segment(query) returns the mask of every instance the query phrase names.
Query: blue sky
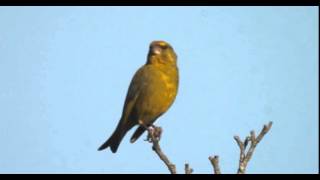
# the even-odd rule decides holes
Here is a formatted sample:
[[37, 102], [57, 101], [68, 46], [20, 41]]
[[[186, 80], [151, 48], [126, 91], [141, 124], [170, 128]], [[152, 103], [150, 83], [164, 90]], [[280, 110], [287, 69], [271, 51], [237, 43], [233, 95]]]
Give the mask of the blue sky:
[[168, 173], [167, 169], [151, 149], [151, 145], [144, 141], [145, 136], [132, 145], [128, 140], [134, 131], [130, 131], [122, 142], [116, 154], [106, 151], [98, 152], [97, 148], [111, 135], [120, 117], [127, 89], [131, 79], [136, 70], [145, 63], [149, 44], [152, 40], [164, 40], [170, 42], [178, 55], [178, 62], [180, 73], [180, 84], [177, 99], [168, 112], [158, 119], [156, 123], [164, 129], [161, 146], [170, 159], [177, 167], [178, 172], [183, 173], [184, 163], [189, 162], [195, 173], [213, 173], [208, 156], [216, 154], [220, 156], [220, 165], [223, 173], [235, 173], [238, 164], [239, 150], [232, 137], [236, 134], [243, 138], [253, 129], [259, 131], [265, 123], [271, 120], [274, 124], [270, 132], [258, 146], [254, 155], [248, 166], [247, 173], [318, 173], [318, 157], [318, 114], [318, 57], [319, 39], [318, 30], [318, 7], [0, 7], [0, 143], [0, 173]]

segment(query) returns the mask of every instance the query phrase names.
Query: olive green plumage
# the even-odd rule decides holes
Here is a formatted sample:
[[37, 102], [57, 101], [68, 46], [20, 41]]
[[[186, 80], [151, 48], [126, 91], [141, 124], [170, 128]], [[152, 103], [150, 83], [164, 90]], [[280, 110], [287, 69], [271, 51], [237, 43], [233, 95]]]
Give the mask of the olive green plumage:
[[174, 101], [178, 90], [178, 79], [177, 56], [171, 46], [167, 42], [161, 41], [153, 41], [150, 45], [149, 51], [146, 64], [139, 69], [135, 74], [130, 84], [124, 106], [121, 118], [115, 130], [112, 135], [98, 150], [103, 150], [110, 146], [112, 153], [116, 152], [121, 141], [125, 135], [134, 125], [140, 125], [130, 139], [133, 144], [145, 131], [145, 128], [153, 124], [157, 118], [167, 111]]

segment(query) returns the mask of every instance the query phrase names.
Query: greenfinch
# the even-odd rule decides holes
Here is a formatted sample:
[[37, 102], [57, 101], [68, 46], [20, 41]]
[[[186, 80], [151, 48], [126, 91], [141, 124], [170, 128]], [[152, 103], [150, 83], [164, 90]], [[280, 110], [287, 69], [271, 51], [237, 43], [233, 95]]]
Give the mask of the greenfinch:
[[174, 50], [170, 44], [164, 41], [153, 41], [150, 45], [146, 63], [142, 67], [138, 69], [131, 81], [125, 101], [121, 117], [116, 128], [110, 138], [103, 144], [99, 147], [99, 151], [110, 147], [112, 152], [116, 152], [122, 139], [131, 128], [138, 125], [137, 129], [132, 136], [130, 142], [133, 143], [145, 132], [146, 128], [152, 125], [161, 115], [167, 111], [174, 101], [177, 94], [179, 79], [179, 74], [177, 64], [177, 56]]

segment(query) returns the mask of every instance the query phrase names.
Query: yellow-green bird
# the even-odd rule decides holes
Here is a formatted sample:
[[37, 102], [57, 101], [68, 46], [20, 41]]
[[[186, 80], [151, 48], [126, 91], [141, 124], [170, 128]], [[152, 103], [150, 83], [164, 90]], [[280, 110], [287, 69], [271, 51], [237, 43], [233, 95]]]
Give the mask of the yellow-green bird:
[[148, 127], [154, 123], [161, 115], [167, 111], [174, 101], [177, 94], [179, 80], [179, 76], [177, 64], [177, 56], [174, 50], [170, 44], [164, 41], [153, 41], [150, 45], [146, 64], [139, 68], [131, 81], [125, 101], [121, 118], [115, 130], [111, 136], [98, 150], [102, 150], [110, 147], [112, 152], [116, 152], [121, 141], [125, 135], [133, 126], [138, 125], [138, 127], [132, 136], [130, 142], [133, 143], [144, 133], [146, 127]]

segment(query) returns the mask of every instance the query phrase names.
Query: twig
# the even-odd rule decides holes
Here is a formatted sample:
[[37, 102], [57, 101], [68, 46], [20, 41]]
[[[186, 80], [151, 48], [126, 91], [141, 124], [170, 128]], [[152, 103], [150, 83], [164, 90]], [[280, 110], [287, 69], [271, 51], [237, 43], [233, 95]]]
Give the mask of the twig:
[[185, 165], [185, 174], [192, 174], [193, 170], [194, 169], [190, 168], [189, 164], [187, 162]]
[[215, 157], [210, 156], [209, 159], [213, 167], [214, 173], [217, 174], [221, 174], [220, 168], [219, 165], [219, 156], [213, 156]]
[[[239, 167], [237, 173], [239, 174], [243, 174], [247, 171], [246, 170], [247, 165], [251, 158], [257, 145], [262, 139], [267, 132], [269, 131], [272, 126], [272, 122], [270, 121], [268, 124], [263, 126], [263, 128], [259, 134], [257, 138], [254, 131], [252, 131], [250, 132], [250, 136], [247, 137], [243, 143], [239, 137], [240, 136], [234, 136], [234, 138], [238, 145], [240, 150]], [[247, 150], [247, 146], [249, 143], [250, 141], [250, 145], [248, 150]]]
[[[250, 136], [247, 136], [244, 141], [241, 141], [240, 137], [238, 136], [234, 136], [234, 138], [238, 145], [240, 150], [239, 167], [237, 173], [239, 174], [243, 174], [246, 172], [246, 168], [248, 163], [249, 162], [258, 143], [263, 139], [264, 135], [268, 133], [272, 126], [271, 120], [268, 124], [263, 126], [263, 128], [257, 137], [256, 136], [254, 131], [250, 131]], [[213, 167], [214, 173], [217, 174], [221, 174], [220, 168], [219, 165], [219, 156], [213, 156], [215, 157], [210, 156], [209, 159]], [[249, 143], [250, 143], [249, 149], [247, 150]]]
[[162, 131], [162, 129], [163, 128], [154, 126], [152, 127], [147, 128], [148, 132], [148, 135], [147, 140], [151, 143], [153, 144], [152, 148], [156, 153], [159, 157], [165, 164], [168, 168], [171, 174], [176, 174], [176, 166], [170, 162], [168, 158], [163, 152], [159, 144], [160, 139]]
[[[272, 126], [271, 120], [268, 124], [263, 126], [263, 128], [257, 137], [256, 138], [255, 131], [251, 131], [249, 136], [246, 137], [244, 141], [241, 141], [240, 137], [238, 136], [234, 136], [234, 138], [238, 145], [240, 150], [239, 167], [237, 173], [239, 174], [243, 174], [246, 172], [246, 168], [251, 158], [258, 143], [263, 139], [264, 135], [268, 133]], [[176, 174], [176, 166], [170, 162], [168, 158], [163, 152], [159, 144], [160, 139], [162, 131], [162, 127], [157, 127], [153, 125], [152, 127], [146, 128], [148, 132], [147, 141], [153, 144], [152, 148], [156, 153], [159, 157], [165, 164], [169, 170], [171, 174]], [[219, 156], [210, 156], [209, 159], [213, 167], [214, 173], [217, 174], [221, 174], [221, 173], [219, 165]], [[191, 166], [187, 163], [185, 165], [185, 174], [189, 174], [193, 173], [193, 169], [189, 167]], [[247, 147], [249, 147], [248, 151]]]

